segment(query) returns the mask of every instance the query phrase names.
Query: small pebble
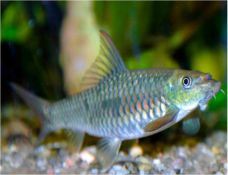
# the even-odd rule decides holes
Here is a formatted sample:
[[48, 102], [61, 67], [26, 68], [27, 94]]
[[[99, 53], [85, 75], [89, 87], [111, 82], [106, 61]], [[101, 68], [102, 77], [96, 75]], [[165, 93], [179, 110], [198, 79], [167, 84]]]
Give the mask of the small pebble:
[[42, 171], [46, 169], [47, 165], [47, 160], [45, 158], [41, 157], [39, 157], [36, 162], [37, 167]]
[[163, 171], [162, 174], [165, 175], [176, 175], [176, 172], [172, 169], [167, 169]]
[[188, 152], [186, 148], [180, 147], [176, 149], [176, 152], [177, 156], [181, 157], [182, 158], [187, 158], [188, 156]]
[[220, 152], [219, 148], [215, 146], [213, 146], [211, 150], [214, 154], [219, 154]]
[[52, 167], [49, 167], [47, 171], [47, 174], [50, 175], [54, 175], [54, 171]]
[[153, 162], [156, 166], [157, 165], [161, 164], [161, 163], [160, 159], [154, 159]]
[[54, 174], [57, 175], [61, 173], [61, 168], [57, 166], [55, 167], [54, 168]]
[[[137, 161], [141, 163], [142, 164], [151, 164], [151, 162], [148, 158], [141, 156], [137, 158]], [[158, 160], [159, 160], [159, 159], [158, 158]]]
[[176, 158], [172, 163], [172, 167], [176, 170], [180, 170], [184, 168], [184, 160], [181, 158]]
[[38, 147], [35, 149], [35, 154], [40, 155], [38, 156], [49, 157], [51, 153], [51, 152], [45, 145], [42, 145]]
[[139, 173], [139, 175], [142, 175], [149, 174], [144, 171], [145, 170], [140, 170]]
[[129, 171], [124, 168], [123, 166], [119, 165], [114, 165], [109, 171], [110, 174], [121, 175], [129, 174]]
[[80, 155], [81, 160], [87, 162], [85, 163], [90, 164], [95, 161], [95, 156], [86, 150], [85, 150], [81, 152]]
[[153, 160], [154, 168], [160, 172], [164, 170], [165, 168], [166, 167], [162, 164], [160, 159], [155, 159]]
[[170, 157], [166, 157], [163, 161], [162, 159], [162, 163], [163, 163], [165, 167], [169, 168], [173, 168], [172, 163], [175, 161]]
[[19, 168], [22, 164], [24, 162], [25, 156], [24, 158], [23, 153], [18, 152], [15, 152], [11, 153], [8, 157], [8, 162], [9, 162], [11, 167], [14, 168]]
[[135, 157], [141, 156], [143, 153], [143, 151], [141, 147], [137, 145], [133, 146], [130, 150], [130, 156]]
[[152, 168], [152, 165], [148, 164], [140, 164], [139, 166], [138, 164], [138, 169], [141, 171], [139, 172], [148, 173], [151, 171]]
[[74, 164], [73, 158], [72, 160], [70, 157], [67, 157], [63, 163], [63, 167], [65, 168], [69, 168], [73, 166]]
[[97, 168], [94, 168], [90, 170], [90, 173], [93, 174], [98, 174], [98, 172], [99, 172]]

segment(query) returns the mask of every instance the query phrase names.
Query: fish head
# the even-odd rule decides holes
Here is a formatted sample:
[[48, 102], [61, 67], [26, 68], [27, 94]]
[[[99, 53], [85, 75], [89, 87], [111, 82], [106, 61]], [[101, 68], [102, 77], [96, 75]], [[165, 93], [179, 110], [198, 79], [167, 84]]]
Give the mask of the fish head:
[[209, 100], [220, 90], [221, 84], [219, 81], [214, 80], [210, 74], [203, 73], [198, 71], [176, 70], [175, 70], [170, 78], [169, 78], [167, 87], [170, 100], [171, 102], [172, 103], [182, 110], [192, 110], [199, 106], [201, 110], [205, 109]]

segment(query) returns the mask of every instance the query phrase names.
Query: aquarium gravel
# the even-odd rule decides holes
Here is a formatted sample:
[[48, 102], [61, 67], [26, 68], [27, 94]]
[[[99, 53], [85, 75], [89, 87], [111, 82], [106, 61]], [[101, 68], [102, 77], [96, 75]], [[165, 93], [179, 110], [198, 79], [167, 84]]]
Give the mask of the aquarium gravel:
[[[215, 132], [206, 137], [203, 141], [197, 143], [193, 146], [189, 146], [188, 144], [177, 144], [167, 148], [162, 152], [157, 152], [155, 155], [143, 154], [143, 148], [139, 146], [132, 146], [128, 154], [122, 151], [120, 153], [117, 160], [108, 171], [109, 174], [146, 174], [150, 173], [161, 174], [191, 174], [195, 173], [200, 174], [227, 174], [227, 142], [226, 144], [227, 133], [222, 131], [215, 131]], [[18, 136], [12, 139], [8, 146], [4, 146], [2, 150], [1, 163], [0, 169], [3, 174], [7, 173], [11, 174], [26, 173], [36, 173], [59, 174], [69, 173], [84, 174], [99, 174], [99, 170], [95, 155], [96, 153], [96, 146], [85, 146], [79, 154], [70, 152], [67, 148], [66, 143], [59, 142], [44, 144], [38, 146], [32, 150], [32, 144], [22, 136]], [[153, 145], [150, 145], [151, 149], [153, 149]]]

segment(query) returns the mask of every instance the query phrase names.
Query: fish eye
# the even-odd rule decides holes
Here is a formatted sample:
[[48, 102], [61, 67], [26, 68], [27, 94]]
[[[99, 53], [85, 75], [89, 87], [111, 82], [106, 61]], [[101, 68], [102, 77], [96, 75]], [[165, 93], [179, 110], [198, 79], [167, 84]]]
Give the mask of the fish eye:
[[183, 77], [182, 82], [184, 88], [190, 88], [192, 83], [191, 77], [185, 76], [187, 77]]

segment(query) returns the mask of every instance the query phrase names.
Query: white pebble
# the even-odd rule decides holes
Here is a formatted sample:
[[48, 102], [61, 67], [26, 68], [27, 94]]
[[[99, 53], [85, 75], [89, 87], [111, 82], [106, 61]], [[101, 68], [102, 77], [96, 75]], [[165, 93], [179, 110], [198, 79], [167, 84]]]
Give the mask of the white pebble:
[[132, 157], [136, 157], [142, 155], [143, 153], [142, 148], [136, 145], [134, 146], [130, 149], [130, 154]]
[[85, 150], [80, 153], [80, 157], [81, 159], [89, 164], [91, 164], [95, 159], [94, 155], [93, 155], [87, 151]]
[[160, 159], [154, 159], [153, 162], [155, 165], [159, 165], [161, 163]]

